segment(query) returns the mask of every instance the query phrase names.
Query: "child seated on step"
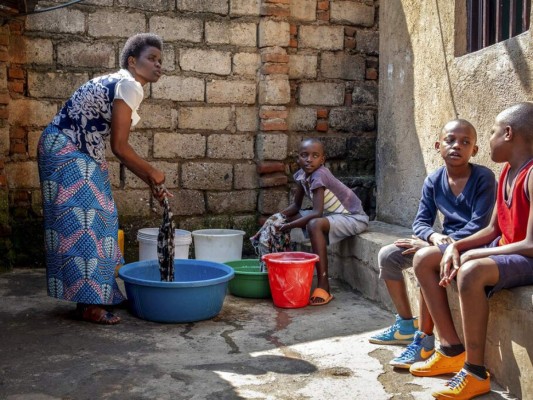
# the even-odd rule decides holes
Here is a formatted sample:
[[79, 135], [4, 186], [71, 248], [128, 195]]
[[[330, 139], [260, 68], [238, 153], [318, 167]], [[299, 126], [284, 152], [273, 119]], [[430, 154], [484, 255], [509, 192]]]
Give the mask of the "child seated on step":
[[[491, 158], [495, 162], [504, 164], [498, 183], [496, 206], [488, 226], [474, 234], [451, 244], [422, 250], [414, 256], [413, 266], [428, 308], [439, 334], [440, 346], [428, 360], [414, 364], [409, 368], [412, 374], [418, 376], [432, 376], [457, 373], [442, 389], [432, 394], [439, 399], [469, 399], [490, 391], [490, 377], [484, 365], [484, 356], [489, 312], [488, 298], [501, 289], [533, 284], [533, 215], [531, 211], [533, 200], [533, 102], [523, 102], [507, 108], [496, 117], [490, 138]], [[446, 288], [456, 278], [459, 296], [464, 338], [464, 346], [456, 331], [449, 307]]]
[[[412, 226], [414, 234], [412, 238], [398, 239], [392, 244], [383, 247], [378, 254], [380, 273], [379, 277], [384, 280], [397, 312], [396, 321], [391, 327], [371, 337], [369, 342], [380, 344], [408, 344], [407, 349], [389, 363], [396, 368], [408, 368], [415, 362], [429, 358], [434, 352], [433, 322], [425, 304], [424, 297], [419, 295], [419, 319], [413, 317], [402, 270], [412, 267], [413, 257], [421, 248], [449, 243], [471, 235], [487, 225], [490, 219], [496, 195], [496, 183], [494, 173], [486, 167], [470, 163], [471, 157], [476, 155], [478, 148], [476, 144], [477, 134], [473, 125], [466, 120], [456, 119], [445, 124], [434, 146], [441, 156], [445, 165], [430, 174], [424, 181], [421, 198], [417, 214]], [[444, 216], [442, 233], [438, 233], [433, 226], [439, 211]]]
[[[304, 228], [309, 236], [313, 252], [319, 256], [319, 260], [316, 265], [317, 273], [317, 286], [311, 295], [309, 304], [313, 306], [325, 305], [333, 299], [330, 290], [328, 275], [327, 245], [338, 242], [347, 237], [358, 234], [367, 229], [369, 219], [362, 207], [361, 201], [354, 192], [336, 178], [324, 165], [325, 161], [324, 146], [318, 139], [304, 139], [299, 146], [297, 162], [300, 168], [294, 175], [294, 180], [297, 184], [296, 190], [292, 204], [281, 212], [287, 221], [279, 229], [283, 232], [289, 232], [294, 228]], [[313, 206], [312, 210], [301, 210], [303, 200], [305, 196], [311, 199]]]

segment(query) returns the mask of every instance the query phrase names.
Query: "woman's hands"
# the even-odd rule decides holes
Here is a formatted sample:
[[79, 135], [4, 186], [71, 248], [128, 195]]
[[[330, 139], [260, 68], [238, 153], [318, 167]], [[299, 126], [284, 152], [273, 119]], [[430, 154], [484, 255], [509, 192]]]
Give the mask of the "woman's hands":
[[173, 197], [173, 194], [169, 192], [164, 184], [165, 178], [165, 174], [161, 171], [154, 168], [149, 177], [150, 181], [149, 185], [153, 196], [158, 201], [161, 206], [165, 198], [169, 197]]

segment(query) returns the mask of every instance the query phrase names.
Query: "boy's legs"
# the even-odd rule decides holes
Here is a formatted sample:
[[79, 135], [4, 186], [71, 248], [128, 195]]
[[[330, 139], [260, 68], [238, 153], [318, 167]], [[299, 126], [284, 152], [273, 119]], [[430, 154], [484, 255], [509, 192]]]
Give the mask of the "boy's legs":
[[432, 335], [434, 330], [434, 323], [428, 308], [424, 297], [421, 290], [419, 288], [419, 331], [420, 331], [428, 335]]
[[435, 337], [433, 334], [433, 322], [421, 291], [419, 291], [419, 311], [418, 330], [415, 332], [413, 340], [401, 354], [390, 361], [389, 364], [396, 368], [401, 368], [408, 369], [415, 363], [427, 360], [428, 358], [432, 356], [435, 350]]
[[440, 286], [440, 261], [442, 257], [442, 250], [437, 246], [432, 246], [418, 251], [415, 255], [413, 263], [415, 273], [420, 285], [429, 310], [440, 336], [440, 346], [430, 358], [425, 361], [415, 363], [410, 367], [410, 371], [413, 375], [420, 376], [432, 376], [459, 372], [463, 366], [465, 354], [464, 348], [456, 331], [451, 314], [448, 301], [446, 288]]
[[457, 275], [457, 280], [466, 352], [466, 357], [463, 369], [459, 372], [440, 390], [433, 393], [433, 397], [450, 399], [455, 398], [470, 398], [490, 391], [490, 380], [484, 365], [484, 357], [489, 309], [485, 288], [496, 285], [499, 279], [499, 269], [497, 263], [492, 258], [481, 258], [464, 263], [460, 268]]
[[454, 326], [448, 301], [446, 288], [440, 286], [440, 261], [442, 257], [442, 253], [439, 247], [435, 246], [431, 246], [420, 250], [415, 254], [413, 262], [414, 271], [421, 288], [422, 293], [428, 308], [430, 314], [439, 333], [440, 340], [442, 345], [453, 345], [461, 343]]
[[398, 281], [394, 280], [385, 280], [385, 283], [390, 296], [396, 309], [398, 315], [403, 319], [412, 319], [413, 317], [411, 310], [409, 299], [408, 298], [405, 282], [403, 279]]
[[433, 323], [421, 292], [419, 298], [419, 317], [418, 322], [412, 315], [410, 304], [407, 294], [406, 286], [402, 270], [412, 267], [413, 255], [402, 255], [405, 249], [392, 244], [381, 248], [378, 254], [378, 262], [380, 270], [380, 279], [384, 280], [398, 314], [395, 324], [386, 330], [375, 335], [368, 340], [372, 343], [385, 344], [408, 344], [407, 349], [398, 356], [391, 360], [390, 364], [398, 368], [409, 368], [413, 363], [427, 359], [433, 353], [434, 349]]
[[[329, 232], [330, 224], [328, 219], [324, 217], [320, 218], [316, 218], [309, 221], [306, 227], [310, 239], [313, 252], [319, 256], [319, 260], [316, 264], [317, 274], [317, 287], [323, 289], [329, 293], [330, 291], [328, 276], [327, 242], [327, 236]], [[319, 298], [316, 302], [320, 302]]]
[[[381, 248], [378, 254], [378, 263], [380, 270], [379, 278], [384, 280], [388, 291], [398, 314], [402, 319], [413, 319], [410, 302], [408, 298], [406, 286], [403, 274], [404, 269], [412, 267], [413, 259], [413, 255], [402, 255], [404, 249], [393, 244], [391, 244]], [[419, 294], [419, 330], [430, 335], [433, 333], [433, 322], [421, 291]]]
[[404, 277], [402, 271], [412, 266], [412, 255], [402, 255], [403, 249], [393, 244], [391, 244], [381, 248], [378, 254], [378, 263], [380, 271], [379, 278], [384, 280], [388, 291], [398, 314], [402, 319], [412, 319], [413, 317], [410, 304], [407, 293]]
[[483, 258], [470, 261], [462, 265], [459, 270], [457, 277], [457, 283], [459, 295], [466, 353], [466, 361], [471, 364], [478, 365], [484, 365], [484, 354], [489, 310], [488, 301], [485, 290], [485, 286], [493, 286], [499, 281], [499, 271], [496, 262], [490, 258]]
[[369, 341], [376, 344], [410, 344], [419, 325], [412, 314], [402, 270], [412, 266], [412, 256], [402, 254], [403, 249], [393, 244], [390, 244], [381, 248], [378, 254], [378, 263], [380, 270], [379, 278], [384, 280], [387, 288], [397, 312], [397, 316], [395, 324], [389, 328], [371, 337]]
[[314, 253], [319, 255], [320, 259], [317, 265], [317, 287], [313, 293], [310, 300], [310, 305], [320, 305], [328, 303], [333, 297], [330, 293], [328, 274], [328, 267], [327, 248], [328, 244], [336, 243], [346, 238], [360, 233], [367, 229], [368, 225], [368, 216], [365, 214], [356, 215], [348, 214], [328, 214], [326, 217], [316, 218], [309, 221], [306, 227]]

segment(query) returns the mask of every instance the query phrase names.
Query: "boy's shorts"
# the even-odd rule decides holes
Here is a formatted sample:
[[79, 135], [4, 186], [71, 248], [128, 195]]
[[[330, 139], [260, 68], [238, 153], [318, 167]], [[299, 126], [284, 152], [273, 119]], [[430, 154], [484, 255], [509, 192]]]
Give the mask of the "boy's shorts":
[[[520, 286], [533, 285], [533, 258], [517, 254], [511, 254], [509, 255], [494, 255], [488, 257], [491, 259], [497, 264], [499, 272], [499, 280], [495, 286], [488, 286], [485, 288], [487, 297], [490, 297], [497, 292], [503, 289], [508, 289]], [[500, 237], [499, 237], [488, 245], [482, 246], [488, 248], [497, 247]], [[438, 246], [443, 254], [448, 245], [448, 244]]]
[[[366, 230], [368, 226], [369, 218], [366, 214], [328, 214], [323, 217], [328, 219], [330, 226], [328, 237], [328, 244], [334, 244], [348, 237], [356, 235]], [[300, 215], [304, 216], [313, 210], [299, 210]], [[305, 229], [303, 230], [307, 238], [308, 235]]]

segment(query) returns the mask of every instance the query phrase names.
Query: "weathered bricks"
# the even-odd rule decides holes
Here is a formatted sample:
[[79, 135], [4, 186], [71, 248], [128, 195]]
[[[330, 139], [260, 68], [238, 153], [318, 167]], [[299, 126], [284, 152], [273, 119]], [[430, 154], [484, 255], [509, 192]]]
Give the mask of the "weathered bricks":
[[278, 46], [285, 47], [283, 46], [288, 46], [290, 37], [290, 26], [288, 22], [269, 20], [262, 20], [259, 25], [259, 47]]
[[37, 98], [55, 98], [64, 99], [69, 97], [77, 88], [88, 80], [88, 75], [85, 73], [71, 74], [59, 73], [43, 73], [31, 71], [28, 74], [28, 89], [30, 96]]
[[231, 72], [231, 52], [213, 50], [195, 49], [182, 49], [180, 51], [179, 62], [182, 69], [186, 71], [192, 71], [206, 73], [211, 73], [221, 75], [229, 75]]
[[290, 11], [291, 17], [297, 20], [304, 21], [308, 21], [310, 22], [316, 20], [316, 16], [317, 2], [316, 0], [290, 0]]
[[110, 43], [95, 43], [77, 42], [70, 41], [68, 42], [63, 42], [57, 46], [57, 60], [59, 65], [66, 67], [100, 67], [111, 68], [116, 65], [116, 50], [114, 45]]
[[298, 107], [294, 107], [290, 109], [289, 116], [287, 120], [289, 130], [294, 131], [312, 131], [315, 126], [317, 118], [317, 114], [314, 108], [310, 108]]
[[203, 21], [198, 18], [183, 18], [179, 17], [175, 18], [164, 16], [153, 16], [150, 20], [150, 27], [153, 32], [161, 36], [166, 41], [186, 41], [196, 43], [202, 42], [203, 32]]
[[153, 151], [154, 157], [163, 159], [168, 158], [175, 158], [175, 157], [187, 159], [203, 158], [206, 153], [206, 138], [200, 134], [190, 134], [171, 132], [162, 132], [154, 134], [154, 138]]
[[318, 73], [317, 66], [317, 55], [303, 55], [291, 54], [289, 57], [289, 79], [304, 79], [306, 78], [311, 79], [316, 78]]
[[260, 67], [260, 55], [256, 53], [238, 53], [233, 56], [232, 63], [233, 73], [237, 75], [241, 75], [255, 77], [257, 71]]
[[95, 12], [88, 15], [88, 32], [90, 36], [97, 37], [107, 37], [111, 36], [118, 37], [127, 38], [139, 32], [146, 31], [146, 19], [143, 13], [135, 13], [113, 12], [106, 9], [100, 9]]
[[24, 126], [46, 126], [51, 121], [57, 110], [56, 105], [46, 101], [42, 101], [25, 99], [12, 99], [9, 105], [9, 123]]
[[239, 160], [253, 159], [254, 155], [254, 141], [252, 135], [221, 134], [208, 136], [207, 145], [207, 157], [214, 159], [241, 159]]
[[242, 163], [234, 165], [234, 189], [254, 189], [258, 187], [258, 180], [257, 169], [256, 164], [251, 161], [247, 163]]
[[239, 81], [217, 80], [212, 80], [207, 82], [206, 93], [206, 98], [208, 103], [222, 103], [245, 104], [255, 104], [256, 98], [256, 84], [252, 81]]
[[304, 48], [311, 48], [325, 50], [339, 50], [343, 49], [344, 39], [344, 30], [342, 26], [316, 26], [304, 26], [300, 27], [299, 40], [299, 47]]
[[25, 18], [26, 25], [25, 23], [26, 30], [31, 31], [61, 33], [80, 34], [85, 31], [85, 25], [86, 15], [79, 10], [68, 8], [63, 8], [61, 9], [52, 11], [45, 13], [40, 13], [29, 15]]
[[195, 129], [218, 130], [225, 130], [229, 128], [231, 120], [231, 109], [228, 107], [180, 107], [178, 111], [178, 127], [182, 129]]
[[321, 59], [321, 71], [323, 76], [327, 78], [335, 78], [349, 80], [363, 80], [365, 76], [366, 66], [364, 57], [359, 55], [351, 55], [343, 53], [323, 52]]
[[290, 87], [288, 77], [284, 76], [265, 76], [263, 80], [259, 84], [259, 100], [260, 104], [276, 105], [279, 104], [287, 104], [290, 100]]
[[220, 14], [223, 15], [227, 15], [229, 10], [229, 0], [177, 0], [177, 6], [178, 10], [183, 11], [188, 11], [202, 13], [200, 12]]
[[200, 78], [168, 75], [170, 76], [162, 76], [157, 83], [152, 86], [152, 96], [156, 99], [169, 99], [175, 101], [181, 101], [185, 102], [190, 101], [203, 101], [205, 96], [205, 87], [204, 80]]
[[259, 159], [264, 160], [284, 160], [287, 156], [287, 144], [288, 140], [287, 135], [283, 134], [266, 133], [262, 133], [257, 135], [256, 144], [256, 153]]
[[239, 46], [243, 46], [256, 47], [256, 24], [252, 23], [247, 23], [208, 21], [205, 27], [205, 32], [206, 42], [210, 44], [229, 44]]
[[245, 16], [243, 15], [260, 16], [260, 10], [261, 0], [230, 0], [230, 14], [233, 16]]
[[189, 189], [210, 190], [230, 190], [232, 187], [233, 176], [232, 165], [228, 163], [200, 162], [189, 162], [182, 165], [182, 176], [183, 188]]
[[227, 213], [248, 212], [252, 212], [256, 209], [257, 195], [256, 190], [235, 190], [228, 192], [208, 192], [207, 197], [207, 210], [216, 214]]
[[235, 107], [235, 113], [236, 125], [237, 131], [246, 132], [252, 132], [257, 130], [258, 126], [258, 122], [257, 107]]
[[316, 82], [312, 83], [303, 83], [300, 87], [300, 104], [305, 105], [309, 105], [313, 104], [318, 105], [328, 105], [333, 106], [338, 105], [342, 105], [344, 102], [345, 85], [342, 83], [335, 83]]
[[375, 9], [373, 5], [367, 5], [362, 3], [350, 1], [334, 1], [330, 2], [331, 12], [331, 21], [337, 23], [343, 23], [363, 26], [368, 27], [374, 25]]

